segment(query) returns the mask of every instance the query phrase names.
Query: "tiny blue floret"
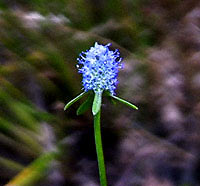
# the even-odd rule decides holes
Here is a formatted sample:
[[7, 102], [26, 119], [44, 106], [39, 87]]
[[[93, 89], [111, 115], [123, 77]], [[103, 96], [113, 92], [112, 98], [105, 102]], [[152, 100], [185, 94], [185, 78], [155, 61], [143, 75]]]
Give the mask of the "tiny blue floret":
[[102, 92], [105, 90], [109, 91], [113, 96], [115, 93], [116, 86], [118, 82], [117, 78], [118, 74], [118, 70], [123, 67], [122, 66], [121, 61], [122, 59], [118, 50], [112, 51], [109, 49], [110, 43], [106, 45], [101, 45], [96, 42], [95, 45], [85, 52], [80, 53], [80, 58], [77, 59], [78, 63], [77, 68], [79, 69], [78, 72], [82, 74], [83, 78], [82, 83], [84, 88], [83, 88], [85, 92], [92, 90], [96, 93], [98, 92]]

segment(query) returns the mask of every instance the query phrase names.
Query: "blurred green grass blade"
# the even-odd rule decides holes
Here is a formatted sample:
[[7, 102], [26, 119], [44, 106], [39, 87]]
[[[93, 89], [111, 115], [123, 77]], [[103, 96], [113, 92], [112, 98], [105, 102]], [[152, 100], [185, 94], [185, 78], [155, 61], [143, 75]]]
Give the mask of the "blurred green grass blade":
[[23, 141], [24, 145], [25, 144], [36, 153], [39, 154], [42, 152], [43, 148], [41, 144], [40, 145], [38, 141], [35, 137], [34, 134], [31, 133], [31, 131], [29, 131], [23, 128], [18, 127], [16, 131], [16, 133], [21, 141]]
[[116, 96], [111, 95], [111, 97], [124, 104], [134, 109], [138, 110], [138, 107], [129, 102], [122, 99]]
[[1, 117], [0, 118], [0, 131], [6, 132], [10, 132], [11, 129], [12, 131], [12, 126], [10, 122], [9, 122], [5, 119]]
[[13, 103], [9, 104], [9, 106], [14, 113], [17, 118], [23, 126], [33, 131], [38, 132], [39, 128], [39, 124], [37, 120], [24, 108], [22, 103], [16, 101]]
[[[5, 78], [1, 78], [0, 81], [1, 86], [4, 88], [5, 92], [9, 94], [12, 98], [15, 98], [25, 103], [30, 104], [31, 104], [31, 103], [22, 92], [11, 83], [7, 80]], [[16, 67], [16, 64], [15, 65]]]
[[25, 104], [21, 103], [21, 107], [29, 113], [36, 119], [40, 121], [54, 122], [58, 122], [59, 120], [56, 116], [43, 110], [36, 108], [35, 105]]
[[85, 95], [88, 93], [86, 92], [82, 92], [82, 93], [73, 99], [65, 105], [64, 110], [68, 109], [70, 106], [80, 99]]
[[0, 134], [0, 140], [1, 144], [5, 145], [13, 150], [23, 156], [28, 156], [32, 158], [34, 158], [38, 156], [40, 154], [38, 153], [31, 148], [31, 146], [27, 146], [19, 142], [18, 142], [14, 139], [8, 136], [1, 133]]
[[92, 107], [92, 111], [93, 115], [95, 115], [100, 111], [102, 98], [102, 92], [99, 92], [95, 93], [94, 99]]
[[8, 158], [0, 157], [0, 163], [1, 169], [3, 167], [7, 169], [12, 170], [15, 172], [19, 172], [19, 171], [23, 170], [24, 166], [12, 160], [6, 159]]
[[37, 141], [35, 137], [34, 139], [34, 132], [33, 134], [29, 133], [32, 131], [27, 131], [26, 129], [18, 127], [13, 124], [9, 121], [5, 119], [2, 117], [0, 117], [0, 131], [4, 132], [5, 133], [10, 135], [15, 140], [21, 141], [23, 144], [27, 145], [27, 147], [31, 149], [35, 153], [39, 153], [42, 151], [42, 147]]
[[6, 106], [11, 110], [13, 115], [12, 117], [17, 119], [20, 123], [21, 124], [25, 127], [36, 132], [38, 131], [39, 127], [38, 121], [29, 113], [27, 111], [22, 105], [23, 105], [23, 103], [17, 100], [16, 100], [12, 97], [0, 87], [0, 102]]
[[56, 159], [57, 155], [55, 152], [50, 152], [42, 155], [27, 167], [23, 170], [10, 181], [4, 186], [35, 186], [40, 179], [44, 178], [48, 171], [51, 167], [52, 162]]
[[58, 76], [60, 77], [60, 81], [62, 81], [64, 85], [67, 85], [67, 87], [65, 86], [62, 88], [67, 88], [69, 90], [74, 93], [75, 92], [78, 90], [78, 86], [80, 86], [76, 83], [74, 83], [74, 76], [72, 75], [74, 71], [71, 71], [69, 67], [66, 63], [65, 61], [66, 61], [64, 57], [61, 53], [60, 51], [59, 51], [55, 48], [48, 48], [48, 50], [44, 51], [48, 57], [49, 65], [56, 71]]
[[90, 94], [87, 99], [83, 102], [77, 110], [77, 115], [81, 115], [85, 113], [88, 109], [92, 107], [92, 103], [94, 98], [94, 95], [92, 94]]

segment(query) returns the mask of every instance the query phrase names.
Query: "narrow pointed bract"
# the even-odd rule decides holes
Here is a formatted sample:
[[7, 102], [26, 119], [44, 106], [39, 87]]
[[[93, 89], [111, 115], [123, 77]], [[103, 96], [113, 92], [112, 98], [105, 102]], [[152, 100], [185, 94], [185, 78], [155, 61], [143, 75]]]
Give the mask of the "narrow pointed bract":
[[138, 107], [131, 103], [127, 101], [116, 96], [111, 95], [111, 97], [126, 105], [134, 109], [138, 110]]
[[68, 109], [71, 105], [83, 97], [86, 93], [87, 92], [83, 92], [80, 94], [72, 100], [65, 105], [64, 110]]

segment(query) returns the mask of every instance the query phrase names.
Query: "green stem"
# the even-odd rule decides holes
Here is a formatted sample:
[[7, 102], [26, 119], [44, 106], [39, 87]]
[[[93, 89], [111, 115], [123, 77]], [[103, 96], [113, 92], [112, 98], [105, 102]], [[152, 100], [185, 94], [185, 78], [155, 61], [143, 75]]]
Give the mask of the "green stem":
[[95, 115], [94, 116], [94, 125], [95, 139], [96, 149], [98, 162], [99, 172], [101, 186], [107, 186], [106, 171], [105, 169], [104, 158], [102, 144], [101, 136], [100, 119], [100, 109], [99, 112]]

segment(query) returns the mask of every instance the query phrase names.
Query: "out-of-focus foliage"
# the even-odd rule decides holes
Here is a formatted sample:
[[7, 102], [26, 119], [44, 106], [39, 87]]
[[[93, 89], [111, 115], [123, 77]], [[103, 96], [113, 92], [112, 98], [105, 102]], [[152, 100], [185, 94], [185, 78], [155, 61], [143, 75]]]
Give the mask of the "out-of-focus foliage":
[[6, 0], [0, 0], [0, 185], [31, 186], [37, 185], [46, 186], [59, 186], [63, 185], [74, 186], [96, 186], [98, 182], [98, 173], [93, 134], [92, 117], [90, 111], [81, 116], [76, 116], [77, 103], [68, 111], [64, 113], [63, 108], [66, 103], [81, 92], [81, 78], [76, 69], [77, 58], [80, 52], [89, 49], [96, 41], [102, 44], [112, 43], [111, 49], [118, 48], [124, 59], [125, 68], [119, 73], [119, 83], [117, 94], [139, 106], [139, 111], [135, 112], [121, 105], [112, 106], [105, 98], [102, 110], [102, 129], [109, 184], [113, 186], [131, 186], [135, 185], [148, 186], [199, 185], [200, 179], [198, 173], [200, 169], [199, 159], [200, 139], [199, 135], [200, 129], [200, 39], [200, 5], [198, 0], [100, 0]]

